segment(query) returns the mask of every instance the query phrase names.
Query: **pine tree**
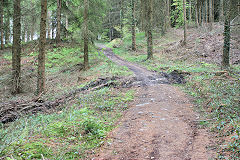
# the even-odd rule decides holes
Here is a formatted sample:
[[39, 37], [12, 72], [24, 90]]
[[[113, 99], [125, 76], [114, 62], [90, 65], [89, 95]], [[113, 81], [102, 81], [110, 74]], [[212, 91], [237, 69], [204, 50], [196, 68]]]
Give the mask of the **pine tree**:
[[62, 4], [61, 0], [57, 0], [57, 28], [56, 39], [57, 45], [61, 40], [61, 2]]
[[3, 28], [4, 28], [3, 20], [3, 16], [4, 12], [3, 13], [3, 8], [4, 4], [3, 6], [3, 0], [0, 0], [0, 34], [1, 40], [0, 38], [1, 42], [1, 46], [0, 49], [3, 50], [4, 46], [4, 32]]
[[213, 15], [213, 0], [209, 0], [209, 26], [210, 32], [213, 28], [213, 18], [214, 20]]
[[88, 0], [84, 0], [84, 67], [86, 70], [89, 66], [88, 57]]
[[21, 89], [20, 83], [21, 75], [21, 37], [21, 0], [14, 0], [14, 13], [13, 18], [14, 16], [13, 23], [13, 38], [12, 55], [12, 77], [13, 87], [12, 92], [13, 94], [17, 94], [20, 93]]
[[229, 63], [230, 59], [229, 55], [230, 49], [230, 43], [231, 37], [230, 32], [231, 34], [230, 30], [231, 31], [230, 25], [231, 15], [231, 9], [232, 5], [230, 4], [232, 4], [231, 0], [227, 0], [225, 7], [226, 6], [224, 13], [224, 20], [225, 18], [224, 23], [224, 44], [223, 49], [222, 66], [224, 68], [228, 68], [230, 65], [230, 61]]
[[183, 0], [183, 8], [184, 22], [184, 39], [182, 44], [185, 45], [186, 45], [187, 35], [187, 25], [186, 20], [187, 22], [186, 17], [186, 0]]
[[45, 92], [45, 53], [46, 35], [46, 29], [47, 11], [47, 0], [41, 0], [41, 14], [40, 31], [40, 38], [39, 47], [38, 64], [38, 73], [37, 90], [37, 94], [39, 95]]
[[153, 41], [152, 32], [153, 28], [152, 30], [153, 26], [153, 0], [148, 0], [148, 3], [146, 4], [147, 6], [147, 15], [146, 13], [147, 17], [147, 22], [148, 20], [147, 27], [147, 51], [148, 55], [147, 59], [152, 59], [153, 57]]
[[132, 50], [135, 51], [136, 51], [136, 26], [135, 13], [136, 3], [135, 5], [135, 0], [131, 0], [132, 4], [131, 2], [132, 12]]

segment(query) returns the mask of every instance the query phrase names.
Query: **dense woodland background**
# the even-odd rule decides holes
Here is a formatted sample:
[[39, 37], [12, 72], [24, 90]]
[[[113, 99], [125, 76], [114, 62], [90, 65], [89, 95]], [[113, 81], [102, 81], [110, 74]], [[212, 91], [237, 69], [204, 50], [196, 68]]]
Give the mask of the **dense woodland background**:
[[[12, 138], [18, 135], [24, 137], [22, 133], [13, 131], [17, 128], [6, 129], [5, 124], [15, 121], [27, 113], [38, 113], [38, 107], [53, 108], [61, 104], [63, 98], [58, 96], [60, 94], [68, 98], [80, 91], [73, 90], [87, 83], [100, 77], [113, 76], [118, 77], [131, 75], [126, 68], [119, 67], [105, 59], [98, 47], [100, 43], [111, 47], [121, 57], [129, 61], [139, 63], [151, 70], [169, 72], [176, 70], [189, 74], [188, 88], [191, 88], [191, 96], [202, 97], [201, 106], [215, 105], [213, 102], [217, 101], [215, 107], [205, 109], [221, 119], [214, 124], [217, 130], [225, 130], [220, 136], [228, 136], [223, 140], [219, 140], [219, 145], [226, 141], [231, 143], [229, 148], [218, 148], [219, 159], [226, 157], [236, 159], [240, 157], [239, 134], [239, 90], [240, 36], [240, 0], [234, 0], [55, 0], [0, 0], [0, 103], [1, 139], [0, 156], [12, 155], [16, 158], [18, 153], [22, 153], [23, 159], [28, 154], [23, 151], [18, 150], [14, 152], [16, 146], [14, 138], [10, 140], [5, 137], [13, 132]], [[229, 79], [218, 78], [214, 83], [212, 90], [200, 87], [208, 86], [208, 80], [214, 78], [210, 76], [222, 76]], [[107, 100], [109, 92], [105, 91], [93, 96], [104, 96]], [[96, 128], [100, 127], [92, 118], [90, 123]], [[99, 145], [100, 141], [94, 139], [93, 145]], [[46, 157], [54, 154], [44, 150]], [[224, 87], [230, 92], [221, 93]], [[207, 125], [212, 122], [203, 121], [203, 125]], [[122, 105], [118, 100], [111, 103]], [[121, 100], [127, 103], [128, 96]], [[222, 113], [227, 116], [227, 120], [222, 118]], [[229, 135], [234, 136], [232, 140], [227, 139]], [[105, 127], [107, 132], [113, 129]], [[35, 144], [31, 147], [40, 149]], [[225, 100], [223, 95], [230, 96]], [[52, 112], [44, 108], [44, 112]], [[97, 133], [100, 138], [103, 133]], [[86, 150], [92, 147], [88, 146]], [[35, 158], [39, 158], [38, 154]]]

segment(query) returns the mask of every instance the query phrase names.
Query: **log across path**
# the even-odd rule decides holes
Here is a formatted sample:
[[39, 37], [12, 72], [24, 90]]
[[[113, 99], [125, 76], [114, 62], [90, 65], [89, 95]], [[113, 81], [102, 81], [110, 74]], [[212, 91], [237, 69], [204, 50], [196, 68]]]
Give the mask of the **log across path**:
[[193, 111], [193, 105], [184, 93], [179, 88], [169, 84], [166, 78], [156, 75], [156, 73], [149, 71], [135, 64], [123, 60], [114, 54], [111, 49], [99, 46], [101, 48], [106, 48], [102, 50], [108, 58], [120, 65], [126, 66], [133, 71], [137, 78], [142, 84], [135, 88], [137, 92], [135, 99], [119, 123], [119, 127], [113, 130], [108, 136], [108, 142], [102, 146], [100, 150], [93, 159], [98, 160], [118, 159], [127, 160], [142, 160], [146, 159], [165, 160], [208, 160], [212, 155], [207, 148], [210, 144], [210, 140], [209, 135], [206, 130], [198, 128], [196, 124], [197, 120], [199, 117], [197, 113]]

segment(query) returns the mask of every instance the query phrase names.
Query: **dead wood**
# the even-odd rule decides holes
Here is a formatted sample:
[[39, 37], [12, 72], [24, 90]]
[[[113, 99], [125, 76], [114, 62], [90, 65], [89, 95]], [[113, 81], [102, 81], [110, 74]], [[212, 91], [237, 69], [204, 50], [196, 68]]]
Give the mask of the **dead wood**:
[[54, 109], [59, 106], [74, 98], [76, 94], [89, 90], [97, 90], [106, 87], [112, 86], [116, 86], [117, 84], [116, 80], [120, 80], [120, 77], [109, 77], [105, 78], [100, 78], [94, 81], [93, 81], [81, 88], [76, 89], [66, 94], [64, 94], [56, 98], [52, 101], [46, 101], [42, 100], [40, 96], [37, 97], [29, 101], [24, 101], [18, 102], [20, 101], [14, 101], [2, 103], [0, 103], [0, 122], [5, 123], [11, 122], [15, 120], [23, 115], [31, 114], [35, 114], [39, 112], [46, 112], [51, 109]]

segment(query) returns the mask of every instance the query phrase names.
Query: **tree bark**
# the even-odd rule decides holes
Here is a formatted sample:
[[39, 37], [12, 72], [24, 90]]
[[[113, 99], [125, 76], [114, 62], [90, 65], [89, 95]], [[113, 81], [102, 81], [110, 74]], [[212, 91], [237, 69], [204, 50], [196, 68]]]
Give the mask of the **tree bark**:
[[26, 42], [26, 21], [24, 25], [23, 23], [23, 28], [22, 37], [22, 41], [25, 42]]
[[0, 30], [1, 34], [0, 32], [1, 40], [1, 45], [0, 49], [3, 50], [4, 46], [4, 32], [3, 27], [4, 29], [3, 18], [3, 13], [4, 15], [3, 8], [3, 0], [0, 0]]
[[147, 59], [152, 59], [153, 57], [153, 44], [152, 29], [153, 25], [152, 27], [153, 23], [153, 0], [148, 0], [148, 3], [146, 4], [147, 6], [147, 17], [148, 21], [147, 26], [147, 51], [148, 55]]
[[231, 0], [227, 0], [226, 4], [226, 8], [224, 14], [225, 12], [224, 16], [225, 20], [224, 21], [224, 34], [223, 32], [224, 38], [223, 54], [222, 61], [222, 67], [224, 68], [228, 68], [230, 65], [230, 61], [229, 63], [230, 59], [229, 55], [230, 49], [230, 43], [231, 37], [230, 32], [231, 34], [230, 30], [231, 32], [230, 23], [231, 13], [231, 9], [232, 5]]
[[136, 27], [135, 12], [135, 0], [131, 0], [132, 4], [131, 8], [132, 6], [132, 50], [135, 51], [136, 51]]
[[10, 19], [9, 15], [10, 17], [9, 13], [6, 19], [6, 24], [5, 37], [5, 44], [7, 44], [11, 41], [9, 41], [11, 32], [10, 29]]
[[219, 16], [219, 21], [222, 22], [224, 21], [224, 8], [223, 10], [224, 6], [223, 3], [224, 5], [224, 0], [220, 0], [220, 3], [219, 8], [220, 6], [219, 10], [220, 14], [219, 12], [220, 18]]
[[[56, 17], [53, 17], [52, 18], [52, 22], [51, 26], [52, 32], [52, 39], [56, 38], [55, 37], [55, 32], [54, 31], [56, 27], [55, 26], [54, 18]], [[53, 16], [53, 14], [51, 15]]]
[[209, 0], [209, 28], [211, 32], [213, 28], [213, 7], [212, 9], [213, 5], [213, 0]]
[[205, 1], [203, 1], [202, 4], [202, 26], [204, 26], [206, 21], [205, 18], [206, 17], [205, 14], [206, 14], [205, 7]]
[[36, 19], [34, 15], [32, 15], [31, 20], [32, 20], [31, 29], [31, 39], [33, 42], [34, 38], [34, 30]]
[[183, 0], [183, 8], [184, 22], [184, 36], [183, 45], [186, 45], [187, 33], [187, 25], [186, 21], [187, 23], [186, 14], [186, 0]]
[[199, 24], [202, 25], [202, 2], [200, 2], [199, 6], [200, 4], [199, 9]]
[[140, 4], [141, 2], [141, 30], [144, 31], [145, 31], [145, 25], [144, 27], [145, 22], [144, 24], [145, 16], [145, 12], [146, 14], [144, 1], [145, 0], [141, 0]]
[[189, 19], [191, 23], [192, 17], [192, 5], [191, 0], [189, 0]]
[[88, 0], [84, 0], [84, 68], [87, 69], [89, 68], [88, 55]]
[[170, 6], [170, 0], [166, 0], [166, 2], [167, 8], [166, 6], [167, 10], [167, 26], [166, 24], [167, 28], [170, 28], [171, 26], [171, 21], [170, 17], [171, 19], [170, 14], [171, 9]]
[[205, 17], [206, 15], [205, 20], [206, 20], [205, 23], [208, 23], [209, 22], [208, 17], [208, 0], [205, 0]]
[[37, 90], [37, 94], [39, 95], [45, 92], [45, 53], [46, 35], [46, 29], [47, 11], [47, 0], [41, 0], [41, 13], [40, 30], [40, 38], [39, 47], [38, 64], [38, 73]]
[[57, 28], [56, 39], [57, 45], [61, 40], [61, 0], [57, 0]]
[[48, 11], [47, 19], [48, 23], [48, 39], [51, 39], [51, 11]]
[[14, 4], [13, 27], [13, 37], [12, 56], [12, 92], [13, 94], [17, 94], [20, 93], [21, 89], [20, 83], [21, 75], [21, 5], [20, 7], [21, 0], [14, 0]]
[[197, 1], [195, 9], [195, 22], [197, 27], [199, 27], [199, 18], [198, 20], [199, 16], [198, 17], [199, 13], [198, 10], [199, 12], [198, 6], [199, 8], [199, 4], [198, 1]]
[[30, 31], [28, 26], [27, 31], [27, 41], [30, 41]]
[[120, 17], [120, 24], [121, 22], [120, 28], [121, 26], [121, 32], [123, 38], [123, 34], [124, 22], [124, 17], [125, 19], [124, 14], [124, 0], [121, 0], [121, 4], [120, 15], [121, 19]]

